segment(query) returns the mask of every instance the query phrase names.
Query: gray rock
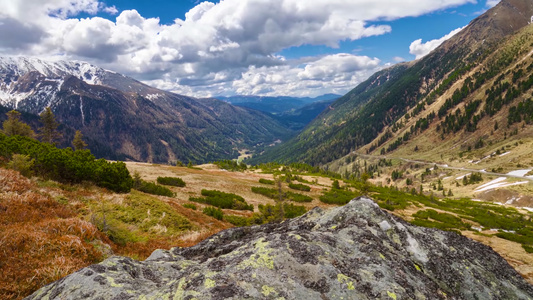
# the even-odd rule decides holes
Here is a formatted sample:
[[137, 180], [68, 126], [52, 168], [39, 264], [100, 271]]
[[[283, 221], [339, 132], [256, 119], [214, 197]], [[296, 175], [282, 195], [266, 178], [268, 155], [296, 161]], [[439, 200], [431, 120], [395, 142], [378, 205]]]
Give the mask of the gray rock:
[[382, 210], [369, 198], [357, 198], [345, 206], [325, 211], [317, 207], [301, 217], [276, 224], [229, 229], [212, 236], [194, 247], [155, 251], [151, 258], [142, 262], [123, 257], [113, 257], [101, 263], [83, 269], [37, 291], [26, 299], [307, 299], [533, 299], [533, 288], [507, 262], [490, 248], [455, 233], [413, 226]]

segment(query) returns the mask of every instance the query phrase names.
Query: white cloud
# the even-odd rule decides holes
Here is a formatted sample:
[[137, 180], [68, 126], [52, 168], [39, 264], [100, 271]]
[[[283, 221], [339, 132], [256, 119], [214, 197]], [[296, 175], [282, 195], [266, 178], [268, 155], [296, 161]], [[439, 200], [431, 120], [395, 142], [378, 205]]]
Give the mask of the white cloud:
[[421, 58], [428, 54], [443, 43], [445, 41], [449, 39], [466, 27], [462, 27], [456, 29], [452, 31], [448, 34], [439, 39], [435, 39], [424, 43], [422, 43], [422, 39], [417, 39], [411, 43], [409, 49], [411, 54], [415, 55], [417, 59]]
[[[379, 25], [379, 21], [419, 15], [467, 3], [474, 3], [476, 0], [449, 0], [431, 1], [409, 0], [366, 0], [356, 1], [334, 0], [227, 0], [216, 3], [201, 2], [187, 13], [184, 20], [178, 19], [172, 24], [164, 25], [156, 18], [145, 18], [134, 10], [118, 12], [115, 6], [108, 7], [97, 0], [40, 0], [37, 6], [33, 0], [0, 0], [0, 21], [11, 20], [16, 23], [19, 32], [34, 32], [17, 40], [13, 34], [0, 43], [0, 51], [4, 53], [43, 56], [59, 56], [65, 59], [81, 59], [115, 70], [167, 89], [189, 91], [194, 93], [215, 94], [232, 90], [244, 93], [302, 93], [305, 88], [312, 87], [317, 91], [325, 87], [325, 82], [331, 83], [331, 89], [346, 88], [380, 65], [379, 59], [342, 54], [313, 58], [311, 62], [295, 65], [275, 55], [283, 49], [305, 45], [325, 45], [333, 48], [338, 47], [341, 41], [352, 40], [389, 33], [392, 29], [387, 25]], [[94, 15], [99, 12], [118, 15], [114, 21], [96, 17], [81, 19], [70, 18], [83, 12]], [[287, 75], [281, 84], [281, 89], [275, 89], [267, 84], [276, 85], [279, 78], [275, 71]], [[423, 44], [419, 40], [417, 48], [428, 48], [430, 42]], [[252, 82], [244, 82], [252, 74]]]
[[398, 57], [393, 57], [392, 60], [397, 63], [407, 61], [402, 57], [400, 57], [396, 56]]
[[486, 7], [491, 8], [497, 5], [500, 1], [501, 0], [487, 0], [486, 3]]

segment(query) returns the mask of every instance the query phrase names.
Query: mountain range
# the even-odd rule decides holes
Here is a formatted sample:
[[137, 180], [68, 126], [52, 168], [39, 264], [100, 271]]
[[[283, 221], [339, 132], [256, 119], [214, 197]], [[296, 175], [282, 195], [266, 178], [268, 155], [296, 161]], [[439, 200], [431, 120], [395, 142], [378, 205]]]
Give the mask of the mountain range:
[[8, 109], [14, 109], [33, 114], [39, 114], [47, 107], [51, 107], [59, 122], [70, 128], [80, 130], [88, 140], [98, 142], [89, 144], [89, 148], [101, 157], [127, 159], [152, 162], [168, 162], [183, 161], [204, 162], [237, 157], [239, 151], [243, 149], [261, 149], [279, 140], [286, 139], [293, 132], [268, 115], [255, 110], [234, 106], [225, 102], [213, 99], [197, 99], [179, 95], [154, 88], [128, 77], [82, 62], [48, 62], [35, 58], [11, 57], [0, 58], [0, 104]]
[[[467, 27], [426, 56], [416, 61], [398, 64], [378, 72], [336, 101], [307, 126], [304, 131], [289, 141], [269, 151], [254, 161], [306, 162], [315, 165], [326, 164], [354, 152], [381, 155], [404, 149], [403, 153], [412, 153], [417, 144], [412, 140], [425, 143], [418, 155], [425, 151], [434, 151], [436, 145], [447, 145], [440, 148], [440, 154], [450, 152], [452, 145], [461, 144], [456, 152], [474, 148], [480, 139], [486, 141], [493, 139], [507, 137], [514, 131], [529, 133], [530, 113], [520, 110], [520, 116], [512, 117], [510, 110], [528, 106], [530, 96], [531, 78], [533, 71], [531, 55], [532, 29], [529, 24], [533, 13], [533, 2], [529, 0], [504, 0], [484, 14], [473, 20]], [[491, 137], [495, 121], [505, 127]]]
[[38, 115], [49, 105], [60, 122], [72, 131], [81, 130], [98, 156], [153, 162], [185, 161], [204, 162], [237, 157], [240, 151], [247, 149], [256, 155], [250, 162], [303, 162], [315, 165], [326, 165], [355, 152], [376, 155], [387, 155], [394, 152], [409, 156], [416, 152], [419, 157], [448, 155], [484, 147], [505, 139], [514, 139], [531, 134], [530, 99], [533, 71], [531, 54], [533, 2], [529, 0], [504, 0], [471, 22], [468, 26], [423, 58], [411, 62], [401, 63], [378, 72], [343, 96], [327, 95], [315, 98], [237, 96], [214, 99], [197, 99], [159, 90], [128, 77], [81, 62], [47, 62], [34, 58], [0, 58], [0, 105]]

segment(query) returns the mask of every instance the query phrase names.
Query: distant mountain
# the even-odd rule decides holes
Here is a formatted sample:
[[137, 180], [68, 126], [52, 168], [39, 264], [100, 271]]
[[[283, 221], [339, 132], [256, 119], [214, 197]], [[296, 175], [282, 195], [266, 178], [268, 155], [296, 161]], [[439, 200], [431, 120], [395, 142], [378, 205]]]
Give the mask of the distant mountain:
[[273, 115], [272, 116], [288, 128], [299, 131], [303, 129], [307, 125], [332, 104], [336, 100], [323, 100], [311, 103], [299, 108]]
[[213, 99], [202, 101], [153, 88], [131, 78], [82, 62], [49, 62], [34, 58], [18, 57], [14, 58], [0, 58], [0, 104], [10, 109], [16, 109], [38, 115], [49, 105], [59, 121], [69, 127], [81, 130], [87, 139], [96, 141], [110, 150], [101, 152], [104, 157], [113, 157], [117, 155], [133, 160], [153, 162], [167, 162], [176, 160], [202, 162], [236, 157], [239, 149], [260, 150], [276, 141], [288, 138], [292, 132], [270, 116], [247, 108], [236, 107], [224, 102]]
[[216, 98], [241, 107], [246, 107], [273, 114], [281, 114], [300, 109], [310, 104], [321, 101], [327, 101], [336, 99], [340, 97], [340, 95], [332, 94], [327, 94], [313, 98], [307, 97], [293, 97], [283, 96], [275, 97], [253, 96], [246, 96], [240, 95], [228, 97], [220, 96]]
[[[506, 139], [513, 127], [515, 131], [529, 130], [531, 121], [527, 107], [533, 106], [526, 101], [530, 98], [533, 81], [533, 63], [531, 47], [533, 43], [533, 27], [529, 24], [533, 15], [533, 0], [502, 0], [499, 4], [474, 20], [464, 29], [425, 57], [412, 62], [399, 64], [377, 73], [335, 102], [306, 127], [304, 131], [288, 142], [268, 151], [254, 161], [301, 161], [313, 164], [324, 164], [345, 156], [355, 150], [384, 155], [408, 144], [411, 154], [416, 145], [408, 142], [421, 135], [428, 149], [434, 149], [445, 141], [454, 140], [460, 147], [453, 151], [459, 152], [479, 145], [478, 140], [488, 140], [496, 120], [507, 129], [498, 131]], [[524, 128], [514, 128], [520, 123], [513, 120], [530, 120], [523, 123]]]

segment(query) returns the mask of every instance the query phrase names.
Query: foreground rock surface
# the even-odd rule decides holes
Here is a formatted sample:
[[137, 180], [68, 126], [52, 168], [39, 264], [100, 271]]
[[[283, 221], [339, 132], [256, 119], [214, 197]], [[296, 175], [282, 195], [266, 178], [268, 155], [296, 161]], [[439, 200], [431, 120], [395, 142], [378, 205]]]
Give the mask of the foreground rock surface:
[[273, 299], [526, 299], [533, 299], [533, 288], [502, 258], [490, 248], [454, 233], [413, 226], [383, 211], [370, 199], [358, 197], [345, 206], [325, 211], [316, 208], [301, 217], [278, 224], [229, 229], [213, 236], [194, 247], [155, 251], [145, 262], [123, 257], [113, 257], [101, 263], [83, 269], [41, 289], [26, 299]]

